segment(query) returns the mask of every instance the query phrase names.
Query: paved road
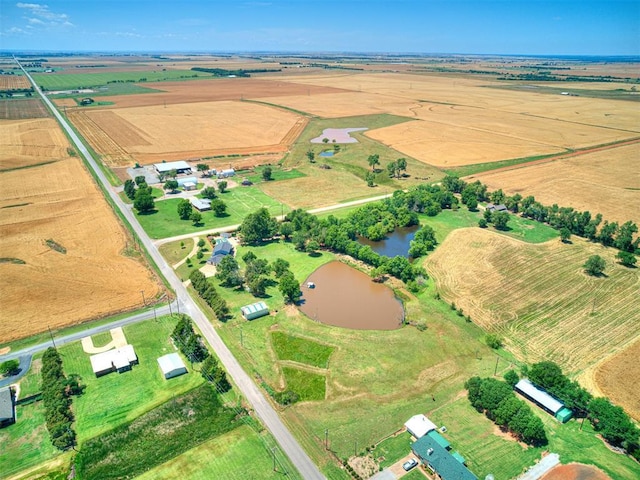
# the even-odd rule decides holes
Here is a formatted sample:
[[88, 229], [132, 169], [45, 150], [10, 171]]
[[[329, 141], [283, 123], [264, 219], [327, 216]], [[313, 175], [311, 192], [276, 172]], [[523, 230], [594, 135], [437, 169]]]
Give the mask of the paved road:
[[42, 93], [28, 73], [22, 69], [33, 85], [35, 89], [49, 107], [72, 140], [76, 147], [85, 157], [89, 165], [111, 199], [131, 226], [162, 274], [174, 290], [184, 308], [181, 312], [190, 315], [201, 331], [204, 337], [214, 350], [230, 376], [258, 416], [271, 433], [303, 478], [310, 480], [320, 480], [325, 478], [283, 423], [276, 412], [250, 377], [246, 373], [224, 343], [204, 314], [193, 300], [173, 270], [165, 261], [154, 244], [142, 228], [132, 212], [112, 189], [107, 179], [88, 150], [62, 116], [46, 96]]

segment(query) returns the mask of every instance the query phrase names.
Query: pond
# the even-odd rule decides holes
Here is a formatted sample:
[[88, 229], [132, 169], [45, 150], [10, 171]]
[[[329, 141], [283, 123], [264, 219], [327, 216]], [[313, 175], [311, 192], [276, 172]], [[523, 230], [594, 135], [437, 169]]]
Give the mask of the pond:
[[[392, 330], [400, 327], [404, 319], [404, 312], [402, 304], [395, 296], [392, 290], [386, 286], [372, 281], [369, 276], [347, 265], [337, 261], [333, 261], [320, 267], [309, 276], [300, 287], [303, 293], [300, 304], [300, 310], [312, 319], [325, 324], [346, 328], [361, 330]], [[314, 289], [307, 286], [309, 282], [314, 283]]]
[[388, 234], [387, 238], [380, 241], [372, 241], [363, 237], [358, 237], [358, 242], [363, 245], [369, 245], [377, 254], [389, 257], [402, 256], [409, 258], [408, 252], [410, 247], [410, 243], [413, 238], [420, 227], [416, 224], [415, 226], [398, 228], [393, 232]]
[[334, 155], [334, 151], [333, 151], [325, 150], [327, 151], [323, 151], [318, 155], [321, 157], [333, 157]]

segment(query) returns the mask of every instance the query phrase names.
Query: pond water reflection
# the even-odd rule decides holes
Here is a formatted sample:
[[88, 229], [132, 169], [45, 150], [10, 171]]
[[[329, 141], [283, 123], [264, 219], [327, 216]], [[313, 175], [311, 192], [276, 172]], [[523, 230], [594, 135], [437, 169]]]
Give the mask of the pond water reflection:
[[416, 224], [415, 226], [398, 228], [393, 232], [388, 235], [386, 239], [379, 241], [372, 241], [363, 237], [358, 238], [358, 242], [364, 245], [369, 245], [377, 254], [389, 257], [400, 256], [409, 257], [408, 253], [411, 241], [420, 227]]

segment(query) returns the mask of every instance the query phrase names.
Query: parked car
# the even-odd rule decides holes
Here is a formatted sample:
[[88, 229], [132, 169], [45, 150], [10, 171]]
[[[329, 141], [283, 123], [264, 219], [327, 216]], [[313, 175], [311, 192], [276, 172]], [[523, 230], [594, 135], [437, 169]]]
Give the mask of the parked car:
[[418, 463], [416, 459], [414, 457], [403, 464], [402, 467], [405, 471], [408, 471], [415, 467]]

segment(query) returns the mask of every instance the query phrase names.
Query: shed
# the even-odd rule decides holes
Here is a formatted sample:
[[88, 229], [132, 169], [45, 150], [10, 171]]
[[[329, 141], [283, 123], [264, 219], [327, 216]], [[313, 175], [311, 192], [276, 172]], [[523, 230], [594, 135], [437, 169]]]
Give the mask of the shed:
[[443, 480], [477, 480], [477, 477], [458, 459], [443, 447], [429, 434], [422, 437], [412, 444], [411, 448], [414, 454]]
[[431, 439], [437, 443], [443, 448], [447, 450], [449, 450], [451, 445], [450, 444], [448, 440], [447, 440], [435, 430], [432, 430], [427, 434]]
[[429, 432], [437, 428], [435, 424], [429, 420], [426, 416], [422, 414], [412, 416], [406, 423], [405, 421], [405, 426], [410, 434], [417, 439], [421, 438]]
[[192, 205], [195, 208], [199, 211], [207, 211], [211, 209], [211, 200], [207, 199], [202, 199], [195, 197], [189, 197], [189, 201]]
[[14, 393], [12, 389], [8, 386], [0, 389], [0, 428], [5, 427], [14, 423], [15, 423], [15, 410]]
[[558, 419], [561, 423], [565, 423], [571, 419], [573, 414], [572, 410], [566, 407], [562, 407], [557, 413], [556, 411], [555, 418]]
[[263, 301], [241, 307], [241, 311], [242, 315], [246, 320], [250, 320], [264, 316], [269, 314], [269, 309], [265, 302], [261, 302]]
[[191, 183], [195, 185], [197, 185], [197, 178], [195, 177], [187, 177], [178, 179], [177, 180], [179, 187], [183, 187], [184, 188], [186, 184]]
[[527, 379], [522, 379], [514, 386], [515, 390], [528, 399], [532, 401], [549, 413], [554, 415], [561, 410], [564, 406], [562, 403], [550, 395], [545, 391], [535, 386]]
[[128, 344], [122, 347], [97, 354], [90, 357], [90, 360], [94, 374], [99, 377], [115, 371], [122, 373], [131, 370], [131, 366], [138, 363], [138, 359], [135, 353], [133, 346]]
[[188, 174], [192, 173], [191, 166], [185, 161], [175, 161], [173, 162], [166, 162], [154, 164], [155, 169], [159, 173], [168, 173], [174, 169], [179, 174]]
[[187, 370], [185, 365], [178, 353], [171, 353], [160, 357], [157, 360], [158, 364], [165, 379], [169, 379], [187, 373]]
[[235, 170], [233, 169], [225, 169], [217, 172], [217, 177], [220, 178], [227, 178], [235, 175]]
[[186, 182], [183, 184], [183, 188], [188, 191], [195, 189], [197, 185], [195, 182]]

